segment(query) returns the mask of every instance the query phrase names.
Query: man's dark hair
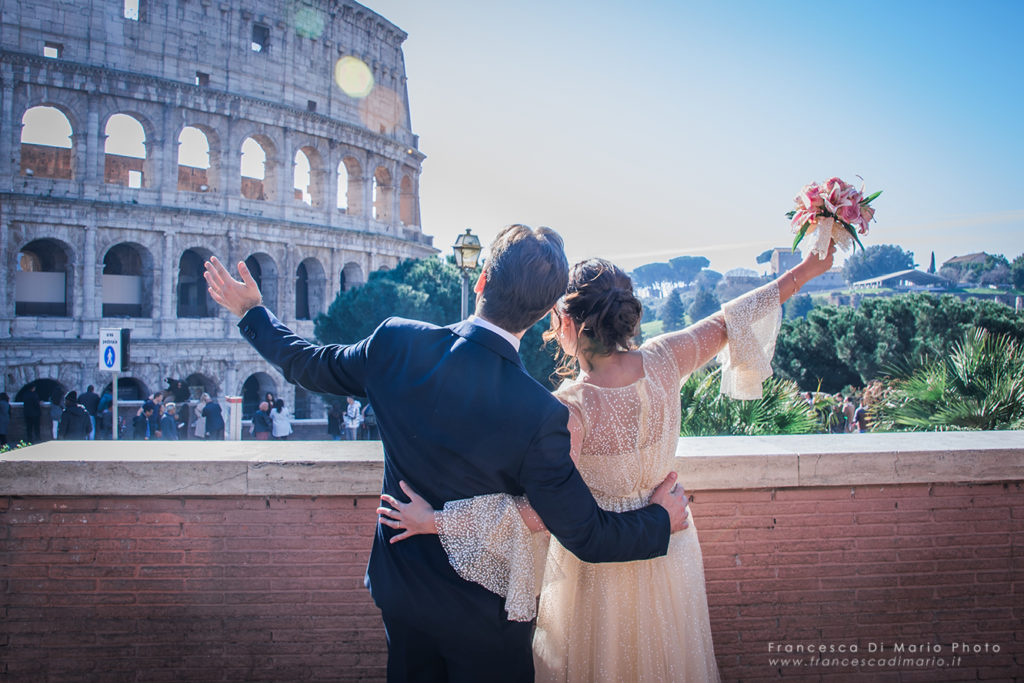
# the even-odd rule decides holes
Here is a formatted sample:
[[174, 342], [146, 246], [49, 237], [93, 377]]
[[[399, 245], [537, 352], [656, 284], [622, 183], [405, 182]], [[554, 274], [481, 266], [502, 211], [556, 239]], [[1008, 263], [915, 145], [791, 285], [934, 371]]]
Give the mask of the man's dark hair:
[[519, 224], [513, 224], [503, 229], [491, 244], [489, 257], [483, 267], [486, 282], [477, 309], [478, 314], [507, 331], [515, 333], [528, 329], [550, 311], [554, 304], [565, 292], [568, 280], [568, 266], [561, 237], [552, 229], [545, 227], [535, 229]]

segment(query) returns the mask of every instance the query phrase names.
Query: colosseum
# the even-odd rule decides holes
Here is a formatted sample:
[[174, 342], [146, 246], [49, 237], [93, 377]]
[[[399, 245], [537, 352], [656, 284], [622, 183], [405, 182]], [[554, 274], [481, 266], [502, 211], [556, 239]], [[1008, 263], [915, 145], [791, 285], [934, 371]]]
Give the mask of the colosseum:
[[282, 395], [300, 417], [317, 415], [319, 402], [291, 386], [242, 341], [231, 316], [210, 300], [201, 274], [203, 261], [212, 254], [229, 263], [245, 260], [260, 283], [267, 305], [303, 336], [313, 337], [313, 319], [343, 290], [363, 283], [368, 272], [438, 252], [421, 229], [418, 194], [422, 155], [411, 129], [402, 46], [407, 34], [380, 16], [351, 0], [293, 0], [286, 2], [187, 0], [23, 0], [5, 3], [0, 31], [0, 72], [3, 130], [0, 139], [0, 351], [4, 369], [1, 388], [17, 401], [31, 382], [45, 399], [61, 390], [108, 387], [112, 376], [98, 370], [98, 336], [100, 328], [131, 328], [131, 366], [118, 382], [120, 398], [134, 398], [163, 387], [165, 378], [178, 378], [215, 396], [242, 395], [249, 406], [266, 390]]

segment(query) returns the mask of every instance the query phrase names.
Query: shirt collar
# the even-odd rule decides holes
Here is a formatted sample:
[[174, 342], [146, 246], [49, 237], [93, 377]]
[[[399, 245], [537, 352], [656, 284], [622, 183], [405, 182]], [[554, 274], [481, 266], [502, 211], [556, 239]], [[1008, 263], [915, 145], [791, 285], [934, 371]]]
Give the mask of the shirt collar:
[[520, 347], [520, 339], [506, 330], [484, 319], [472, 314], [467, 320], [470, 324], [476, 325], [497, 334], [508, 342], [515, 350], [518, 354]]

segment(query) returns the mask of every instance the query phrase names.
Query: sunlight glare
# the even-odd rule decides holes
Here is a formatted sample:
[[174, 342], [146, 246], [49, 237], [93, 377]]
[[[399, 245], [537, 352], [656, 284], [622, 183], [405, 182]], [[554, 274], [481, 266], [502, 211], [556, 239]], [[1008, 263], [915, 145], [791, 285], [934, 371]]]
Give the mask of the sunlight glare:
[[346, 56], [339, 59], [336, 63], [334, 71], [335, 81], [344, 93], [354, 98], [364, 98], [370, 94], [374, 86], [373, 74], [367, 64], [358, 58], [351, 56]]

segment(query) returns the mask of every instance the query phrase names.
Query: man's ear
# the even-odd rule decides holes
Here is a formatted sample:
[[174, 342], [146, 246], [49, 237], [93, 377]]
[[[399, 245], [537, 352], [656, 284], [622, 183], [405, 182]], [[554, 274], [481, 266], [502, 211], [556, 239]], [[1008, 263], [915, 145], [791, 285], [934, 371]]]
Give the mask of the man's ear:
[[474, 293], [478, 294], [482, 294], [486, 285], [486, 275], [482, 271], [473, 289]]

